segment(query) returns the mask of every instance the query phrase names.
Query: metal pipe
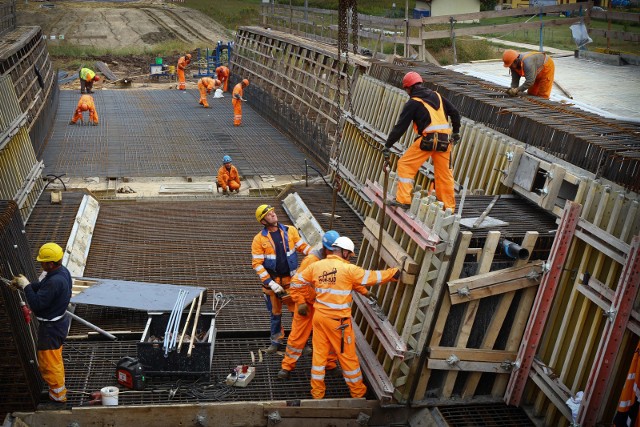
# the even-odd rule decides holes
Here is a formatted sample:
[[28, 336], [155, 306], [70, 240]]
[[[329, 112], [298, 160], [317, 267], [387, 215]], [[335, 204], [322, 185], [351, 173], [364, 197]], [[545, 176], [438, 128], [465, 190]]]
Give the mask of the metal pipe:
[[504, 254], [508, 257], [513, 259], [524, 260], [528, 259], [530, 254], [528, 249], [524, 248], [517, 244], [504, 238], [503, 243], [503, 248]]
[[105, 336], [112, 340], [117, 340], [117, 337], [107, 332], [95, 325], [85, 320], [71, 312], [67, 310], [66, 312], [70, 317], [79, 322]]

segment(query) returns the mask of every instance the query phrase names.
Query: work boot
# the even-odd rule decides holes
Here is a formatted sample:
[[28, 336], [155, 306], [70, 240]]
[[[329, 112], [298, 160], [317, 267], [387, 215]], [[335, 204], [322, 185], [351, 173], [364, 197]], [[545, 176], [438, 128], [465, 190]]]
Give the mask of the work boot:
[[302, 355], [307, 356], [308, 356], [312, 355], [313, 351], [311, 347], [309, 346], [305, 346], [302, 352]]
[[95, 92], [91, 90], [87, 90], [87, 94], [91, 94]]
[[228, 196], [229, 194], [228, 190], [226, 189], [223, 190], [223, 195], [224, 195]]
[[396, 200], [391, 200], [393, 201], [388, 201], [384, 203], [391, 207], [396, 207], [404, 210], [408, 210], [411, 206], [410, 204], [405, 204], [401, 203]]
[[70, 120], [69, 125], [75, 125], [75, 122], [71, 121]]
[[283, 369], [282, 369], [278, 372], [277, 377], [278, 379], [285, 380], [289, 379], [290, 375], [290, 371]]
[[277, 352], [279, 348], [280, 347], [276, 344], [273, 343], [267, 348], [266, 353], [269, 354], [273, 354]]

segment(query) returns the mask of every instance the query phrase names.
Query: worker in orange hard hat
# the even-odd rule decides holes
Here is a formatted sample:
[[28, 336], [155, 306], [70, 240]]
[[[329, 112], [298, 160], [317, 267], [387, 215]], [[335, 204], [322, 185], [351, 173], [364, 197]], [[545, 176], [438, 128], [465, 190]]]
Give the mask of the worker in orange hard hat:
[[94, 71], [88, 68], [82, 68], [79, 72], [79, 77], [81, 85], [81, 94], [88, 93], [93, 93], [92, 89], [93, 87], [93, 83], [100, 80], [100, 77], [96, 75]]
[[[551, 57], [543, 52], [531, 52], [524, 54], [519, 54], [516, 50], [508, 49], [503, 54], [503, 62], [504, 67], [509, 68], [512, 76], [510, 88], [506, 92], [511, 96], [516, 96], [526, 91], [530, 95], [536, 96], [549, 99], [554, 80], [555, 66]], [[524, 84], [519, 85], [521, 76], [525, 78]]]
[[226, 92], [228, 91], [228, 82], [230, 74], [229, 68], [225, 66], [221, 66], [217, 67], [215, 71], [216, 71], [217, 78], [222, 82], [223, 86], [223, 91]]
[[79, 120], [84, 124], [83, 112], [89, 111], [89, 120], [92, 125], [98, 125], [98, 114], [96, 110], [93, 97], [86, 94], [81, 96], [76, 108], [75, 113], [72, 119], [69, 124], [73, 125]]
[[232, 164], [232, 160], [230, 156], [226, 155], [223, 158], [223, 165], [219, 168], [217, 177], [218, 185], [223, 189], [223, 194], [227, 195], [231, 192], [235, 191], [239, 193], [240, 185], [241, 187], [239, 175], [237, 168]]
[[179, 58], [177, 65], [177, 76], [179, 84], [178, 87], [179, 90], [186, 90], [186, 86], [185, 71], [186, 67], [191, 63], [191, 54], [187, 53], [186, 55]]
[[39, 409], [65, 409], [67, 398], [67, 390], [65, 386], [65, 379], [64, 364], [62, 356], [63, 343], [67, 336], [70, 320], [66, 313], [71, 298], [72, 282], [70, 273], [62, 263], [64, 252], [62, 248], [55, 243], [51, 242], [42, 245], [36, 259], [40, 263], [43, 273], [40, 280], [32, 282], [21, 274], [13, 278], [11, 283], [24, 292], [28, 305], [35, 315], [39, 322], [37, 341], [37, 352], [38, 366], [41, 374], [49, 389], [48, 397]]
[[457, 109], [447, 100], [438, 93], [422, 86], [423, 78], [416, 72], [412, 71], [403, 76], [402, 85], [410, 98], [405, 104], [398, 120], [388, 136], [383, 153], [386, 161], [390, 156], [390, 149], [402, 136], [412, 121], [414, 130], [417, 135], [412, 144], [408, 146], [397, 165], [397, 187], [396, 200], [389, 202], [389, 205], [406, 209], [410, 207], [415, 176], [419, 168], [429, 158], [433, 160], [436, 198], [444, 203], [445, 208], [455, 209], [454, 180], [451, 165], [451, 143], [456, 144], [460, 139], [461, 116]]
[[325, 376], [329, 352], [333, 350], [337, 355], [345, 381], [350, 390], [351, 397], [356, 398], [364, 397], [367, 389], [363, 382], [363, 378], [356, 352], [356, 338], [351, 324], [352, 290], [370, 298], [376, 298], [366, 287], [398, 280], [401, 272], [397, 267], [384, 270], [366, 270], [349, 262], [355, 251], [354, 243], [348, 237], [342, 236], [334, 240], [332, 253], [322, 260], [313, 263], [293, 277], [292, 286], [308, 286], [315, 289], [316, 295], [313, 319], [313, 357], [311, 371], [311, 394], [314, 399], [323, 399], [326, 389]]
[[246, 99], [243, 98], [243, 92], [245, 88], [249, 85], [249, 79], [243, 79], [240, 83], [236, 84], [233, 90], [232, 97], [232, 102], [234, 110], [234, 126], [240, 126], [242, 119], [242, 102], [246, 102]]
[[202, 77], [198, 82], [198, 87], [200, 94], [200, 99], [199, 104], [204, 106], [206, 108], [210, 108], [207, 100], [207, 94], [209, 94], [214, 90], [220, 87], [221, 83], [219, 80], [208, 77]]

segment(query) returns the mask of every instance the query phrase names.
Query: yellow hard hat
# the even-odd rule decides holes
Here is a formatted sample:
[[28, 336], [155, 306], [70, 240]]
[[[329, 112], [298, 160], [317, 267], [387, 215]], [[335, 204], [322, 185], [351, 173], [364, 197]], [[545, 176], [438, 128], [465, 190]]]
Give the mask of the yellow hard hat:
[[40, 249], [37, 257], [37, 261], [42, 262], [57, 262], [63, 259], [64, 253], [63, 249], [57, 244], [52, 242], [50, 242], [43, 245]]
[[256, 210], [255, 215], [257, 222], [261, 222], [264, 217], [271, 211], [275, 209], [275, 208], [269, 205], [265, 204], [259, 206]]
[[517, 51], [510, 49], [508, 49], [504, 51], [503, 55], [503, 59], [504, 67], [508, 68], [512, 65], [515, 60], [519, 55]]

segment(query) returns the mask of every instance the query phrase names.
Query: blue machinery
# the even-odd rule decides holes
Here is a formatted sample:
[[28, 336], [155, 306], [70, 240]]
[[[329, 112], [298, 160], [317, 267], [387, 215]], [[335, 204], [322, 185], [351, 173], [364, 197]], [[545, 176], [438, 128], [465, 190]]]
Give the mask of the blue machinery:
[[194, 77], [208, 77], [215, 76], [215, 71], [218, 66], [225, 65], [230, 68], [230, 59], [232, 51], [232, 42], [228, 42], [224, 44], [220, 41], [218, 41], [216, 48], [211, 50], [208, 48], [204, 51], [200, 49], [197, 49], [197, 59], [195, 65], [197, 65], [197, 71], [194, 75]]

